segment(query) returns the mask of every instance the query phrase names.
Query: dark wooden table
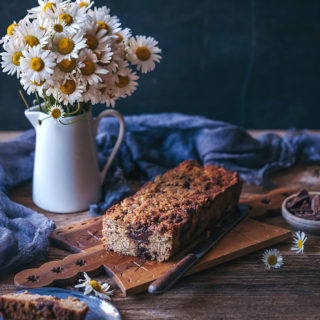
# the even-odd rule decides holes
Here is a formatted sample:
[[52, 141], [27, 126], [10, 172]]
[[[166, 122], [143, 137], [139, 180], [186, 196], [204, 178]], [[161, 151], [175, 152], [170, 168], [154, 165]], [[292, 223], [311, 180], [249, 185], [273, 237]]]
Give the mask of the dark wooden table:
[[[320, 237], [308, 235], [305, 252], [302, 256], [290, 251], [291, 241], [276, 246], [282, 253], [284, 257], [284, 264], [281, 269], [273, 270], [267, 270], [261, 262], [262, 250], [213, 268], [204, 272], [184, 278], [167, 293], [160, 296], [152, 296], [146, 293], [128, 297], [123, 297], [120, 291], [113, 282], [105, 275], [101, 275], [96, 278], [102, 280], [107, 280], [116, 292], [112, 301], [120, 311], [124, 319], [255, 319], [320, 319]], [[319, 165], [310, 166], [300, 165], [277, 174], [272, 177], [279, 186], [286, 187], [308, 188], [310, 190], [320, 190]], [[13, 200], [39, 211], [55, 221], [58, 227], [63, 226], [89, 218], [87, 212], [63, 215], [45, 212], [34, 205], [31, 198], [31, 185], [15, 189], [10, 196]], [[0, 294], [14, 292], [13, 276], [10, 276], [0, 282]], [[254, 194], [267, 192], [261, 187], [245, 184], [242, 195], [242, 199]], [[68, 252], [50, 246], [48, 260], [64, 258]], [[267, 223], [289, 228], [280, 215], [266, 220]], [[17, 133], [0, 133], [0, 141], [13, 137]], [[44, 261], [38, 261], [35, 266], [41, 265]], [[258, 135], [262, 132], [252, 132], [253, 135]]]

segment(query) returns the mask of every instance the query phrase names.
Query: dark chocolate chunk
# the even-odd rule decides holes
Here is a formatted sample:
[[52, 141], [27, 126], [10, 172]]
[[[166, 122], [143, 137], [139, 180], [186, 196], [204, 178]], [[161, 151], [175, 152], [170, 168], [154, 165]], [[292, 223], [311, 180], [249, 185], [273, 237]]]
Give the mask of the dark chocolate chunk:
[[183, 188], [189, 189], [190, 187], [190, 183], [187, 181], [185, 181], [183, 185], [185, 187]]
[[128, 235], [131, 239], [138, 241], [139, 243], [143, 243], [148, 244], [149, 242], [149, 237], [152, 233], [148, 228], [148, 227], [149, 226], [145, 225], [135, 229], [130, 228]]
[[287, 207], [288, 209], [300, 207], [304, 202], [305, 201], [310, 202], [310, 196], [307, 190], [303, 189], [305, 190], [300, 191], [299, 193], [292, 201], [288, 202]]

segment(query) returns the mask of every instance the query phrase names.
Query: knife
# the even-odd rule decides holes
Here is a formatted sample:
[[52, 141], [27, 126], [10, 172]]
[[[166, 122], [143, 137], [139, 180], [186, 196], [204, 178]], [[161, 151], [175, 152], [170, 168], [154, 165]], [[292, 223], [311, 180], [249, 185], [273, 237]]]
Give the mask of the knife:
[[193, 250], [178, 262], [175, 266], [149, 285], [148, 290], [149, 294], [161, 294], [165, 292], [173, 286], [185, 273], [188, 270], [204, 255], [226, 235], [230, 231], [241, 221], [247, 216], [249, 211], [249, 207], [244, 205], [239, 205], [237, 209], [233, 214], [229, 215], [220, 221], [219, 224], [214, 226], [210, 231], [210, 236], [196, 246]]

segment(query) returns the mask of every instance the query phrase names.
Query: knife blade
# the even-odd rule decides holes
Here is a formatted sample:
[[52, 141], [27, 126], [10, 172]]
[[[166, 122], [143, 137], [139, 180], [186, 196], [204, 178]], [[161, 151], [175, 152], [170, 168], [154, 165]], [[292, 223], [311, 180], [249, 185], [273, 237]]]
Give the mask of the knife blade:
[[244, 205], [239, 205], [236, 211], [232, 214], [224, 218], [216, 225], [210, 230], [210, 235], [206, 239], [201, 242], [188, 254], [178, 262], [175, 266], [149, 285], [148, 290], [149, 294], [161, 294], [165, 292], [173, 286], [185, 273], [188, 270], [204, 255], [226, 235], [230, 231], [241, 221], [247, 216], [249, 211], [249, 207]]

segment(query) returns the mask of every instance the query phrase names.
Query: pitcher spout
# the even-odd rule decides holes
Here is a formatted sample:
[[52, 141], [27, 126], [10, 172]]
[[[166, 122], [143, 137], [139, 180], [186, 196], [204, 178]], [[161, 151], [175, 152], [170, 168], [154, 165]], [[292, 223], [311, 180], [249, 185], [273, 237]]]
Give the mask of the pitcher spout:
[[25, 115], [26, 117], [35, 129], [36, 129], [40, 122], [43, 117], [47, 115], [41, 111], [39, 105], [30, 108], [26, 110], [25, 111]]

